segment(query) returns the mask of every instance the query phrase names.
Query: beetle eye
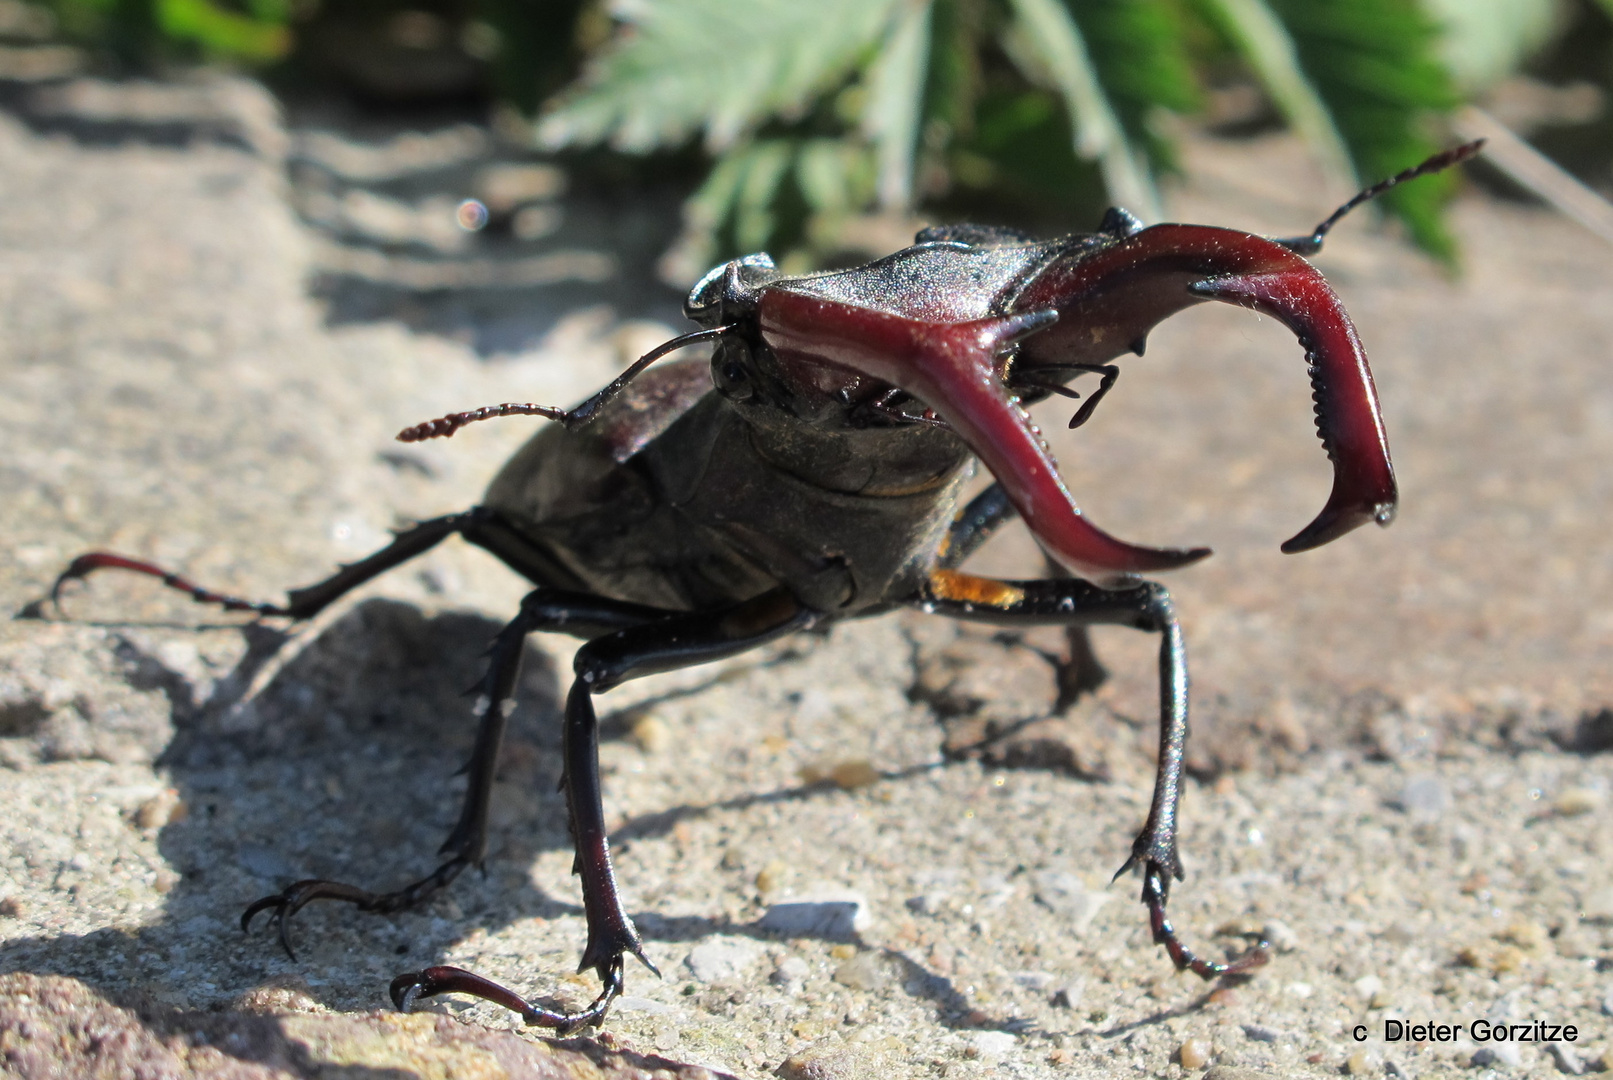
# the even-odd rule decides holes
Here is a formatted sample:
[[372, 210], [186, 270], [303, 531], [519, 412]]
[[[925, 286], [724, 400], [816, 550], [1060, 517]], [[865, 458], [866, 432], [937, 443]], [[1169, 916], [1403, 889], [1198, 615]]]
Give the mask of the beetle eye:
[[750, 399], [755, 394], [755, 388], [745, 367], [738, 359], [729, 358], [720, 360], [713, 365], [714, 382], [719, 392], [731, 400], [742, 401]]

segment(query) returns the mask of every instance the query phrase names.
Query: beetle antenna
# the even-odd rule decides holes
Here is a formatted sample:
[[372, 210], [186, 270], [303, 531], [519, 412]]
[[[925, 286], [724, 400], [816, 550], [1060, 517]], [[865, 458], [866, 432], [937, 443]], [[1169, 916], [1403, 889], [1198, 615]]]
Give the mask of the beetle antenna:
[[1336, 223], [1358, 206], [1375, 198], [1400, 184], [1425, 175], [1442, 171], [1474, 156], [1482, 149], [1486, 140], [1481, 138], [1437, 153], [1419, 164], [1364, 189], [1336, 210], [1306, 237], [1279, 239], [1277, 243], [1301, 255], [1310, 255], [1319, 251], [1326, 235]]
[[713, 340], [736, 329], [736, 325], [725, 325], [679, 336], [665, 342], [641, 357], [605, 387], [571, 410], [529, 403], [505, 403], [452, 414], [406, 428], [397, 434], [396, 439], [403, 442], [418, 442], [433, 438], [451, 436], [460, 428], [474, 422], [511, 415], [536, 415], [559, 421], [570, 431], [586, 425], [635, 378], [658, 359], [685, 346]]

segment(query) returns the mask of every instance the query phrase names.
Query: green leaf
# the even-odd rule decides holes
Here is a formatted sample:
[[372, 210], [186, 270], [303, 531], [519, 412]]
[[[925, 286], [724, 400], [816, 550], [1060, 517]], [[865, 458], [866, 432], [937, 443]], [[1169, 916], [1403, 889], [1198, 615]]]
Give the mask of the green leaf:
[[[171, 38], [195, 42], [207, 51], [250, 61], [263, 62], [278, 59], [289, 52], [293, 40], [285, 21], [289, 16], [289, 7], [279, 8], [278, 18], [256, 19], [219, 7], [210, 0], [159, 0], [156, 13], [158, 26]], [[266, 11], [272, 16], [277, 13], [275, 7], [267, 7]]]
[[[1437, 149], [1424, 127], [1434, 114], [1447, 111], [1459, 103], [1448, 72], [1436, 57], [1439, 32], [1415, 0], [1272, 0], [1271, 6], [1292, 38], [1300, 66], [1333, 116], [1359, 177], [1370, 183], [1417, 163]], [[1385, 208], [1405, 223], [1415, 243], [1446, 263], [1454, 261], [1455, 246], [1441, 219], [1440, 208], [1455, 185], [1455, 175], [1446, 172], [1397, 187], [1382, 197]]]
[[612, 44], [592, 65], [580, 84], [565, 94], [538, 127], [539, 139], [552, 147], [592, 145], [607, 141], [618, 150], [638, 152], [680, 144], [704, 128], [707, 146], [717, 151], [735, 144], [767, 118], [802, 114], [817, 97], [843, 83], [888, 27], [902, 0], [745, 0], [638, 0], [617, 5], [625, 25]]
[[1069, 113], [1077, 154], [1098, 162], [1111, 198], [1133, 209], [1147, 219], [1158, 220], [1161, 215], [1159, 200], [1145, 166], [1129, 143], [1098, 78], [1079, 28], [1061, 0], [1010, 0], [1017, 19], [1004, 43], [1014, 61], [1030, 80], [1060, 92]]
[[1187, 34], [1180, 7], [1170, 0], [1084, 0], [1067, 5], [1089, 49], [1095, 73], [1129, 141], [1143, 148], [1155, 169], [1175, 167], [1175, 155], [1168, 142], [1156, 132], [1150, 121], [1160, 108], [1184, 114], [1194, 110], [1199, 104], [1198, 83], [1187, 48]]
[[1289, 124], [1342, 186], [1354, 186], [1358, 183], [1344, 139], [1336, 127], [1328, 106], [1301, 67], [1298, 53], [1288, 30], [1263, 0], [1199, 0], [1202, 11], [1242, 53]]
[[878, 164], [878, 195], [880, 206], [890, 210], [904, 210], [912, 204], [913, 163], [924, 96], [929, 45], [930, 5], [926, 3], [909, 3], [896, 19], [871, 71], [862, 122], [863, 132], [875, 145]]

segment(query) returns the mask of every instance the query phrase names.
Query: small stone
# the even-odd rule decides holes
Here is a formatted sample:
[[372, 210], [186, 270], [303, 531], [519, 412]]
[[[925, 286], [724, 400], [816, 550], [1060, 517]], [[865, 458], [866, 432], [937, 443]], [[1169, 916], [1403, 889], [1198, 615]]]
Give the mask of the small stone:
[[756, 925], [761, 929], [790, 937], [815, 937], [827, 939], [850, 939], [872, 923], [866, 900], [858, 894], [843, 893], [838, 895], [802, 899], [770, 906]]
[[855, 1077], [867, 1075], [867, 1070], [862, 1067], [860, 1051], [840, 1043], [829, 1043], [811, 1047], [786, 1059], [776, 1070], [776, 1075], [784, 1080], [851, 1080]]
[[1357, 1076], [1369, 1075], [1376, 1070], [1367, 1052], [1363, 1050], [1357, 1050], [1348, 1057], [1345, 1062], [1345, 1071], [1348, 1075]]
[[1574, 817], [1589, 813], [1600, 808], [1605, 800], [1602, 793], [1593, 789], [1575, 787], [1564, 790], [1553, 801], [1553, 810], [1559, 815], [1565, 817]]
[[1182, 1068], [1191, 1070], [1203, 1068], [1209, 1063], [1212, 1052], [1212, 1045], [1209, 1040], [1201, 1037], [1190, 1037], [1179, 1046], [1176, 1057]]
[[1613, 985], [1610, 985], [1603, 997], [1601, 1003], [1601, 1010], [1603, 1014], [1613, 1018]]
[[783, 880], [788, 871], [787, 865], [781, 861], [773, 860], [761, 869], [756, 875], [754, 882], [757, 891], [764, 896], [774, 894], [781, 888]]
[[1541, 952], [1549, 941], [1548, 931], [1540, 923], [1520, 919], [1512, 922], [1495, 936], [1501, 940], [1510, 942], [1530, 952]]
[[774, 984], [789, 989], [798, 989], [810, 975], [810, 967], [804, 959], [792, 955], [781, 961], [770, 976], [770, 981]]
[[843, 790], [854, 790], [873, 785], [881, 779], [881, 774], [867, 759], [855, 759], [838, 763], [828, 770], [828, 778]]
[[1246, 1024], [1241, 1027], [1245, 1035], [1253, 1041], [1268, 1043], [1276, 1043], [1281, 1037], [1281, 1033], [1274, 1029], [1263, 1025], [1255, 1024]]
[[180, 876], [170, 868], [162, 867], [157, 870], [154, 875], [153, 886], [154, 890], [160, 894], [165, 894], [171, 891], [179, 882]]
[[1034, 874], [1032, 879], [1037, 900], [1053, 911], [1068, 918], [1072, 930], [1078, 935], [1088, 928], [1099, 910], [1109, 899], [1109, 893], [1089, 891], [1079, 877], [1069, 872], [1044, 869]]
[[25, 903], [19, 898], [15, 896], [8, 896], [0, 900], [0, 916], [16, 919], [24, 917], [27, 909]]
[[1545, 1049], [1554, 1059], [1559, 1072], [1573, 1076], [1583, 1075], [1587, 1071], [1585, 1063], [1580, 1059], [1573, 1049], [1563, 1043], [1554, 1041], [1546, 1044]]
[[1351, 985], [1357, 997], [1365, 1000], [1369, 1000], [1383, 989], [1383, 982], [1378, 976], [1369, 974], [1358, 979]]
[[888, 981], [889, 976], [882, 956], [878, 952], [868, 951], [859, 954], [841, 964], [835, 971], [833, 977], [834, 981], [851, 989], [866, 992], [873, 992], [883, 988]]
[[155, 830], [184, 819], [189, 811], [186, 805], [179, 797], [176, 789], [170, 788], [142, 802], [134, 812], [134, 821], [139, 828], [146, 830]]
[[1392, 1004], [1392, 999], [1388, 993], [1383, 990], [1379, 990], [1372, 995], [1368, 1002], [1368, 1008], [1374, 1010], [1380, 1010], [1389, 1008]]
[[1580, 914], [1581, 918], [1588, 921], [1613, 922], [1613, 886], [1595, 890], [1584, 898]]
[[989, 1064], [999, 1062], [1016, 1048], [1018, 1040], [1012, 1033], [1000, 1031], [981, 1031], [973, 1034], [968, 1049], [975, 1050], [973, 1056]]
[[756, 957], [759, 949], [754, 942], [729, 939], [715, 939], [697, 944], [685, 958], [685, 965], [698, 980], [707, 984], [739, 978]]
[[1054, 1006], [1073, 1010], [1079, 1006], [1084, 995], [1085, 980], [1078, 978], [1059, 986], [1051, 995], [1051, 1002]]
[[1021, 971], [1013, 973], [1012, 978], [1016, 984], [1027, 989], [1038, 992], [1047, 990], [1053, 983], [1055, 977], [1050, 973], [1038, 971]]
[[1449, 802], [1449, 795], [1441, 778], [1435, 774], [1426, 773], [1413, 776], [1408, 779], [1395, 802], [1396, 806], [1413, 819], [1419, 821], [1436, 821], [1444, 814]]
[[832, 958], [843, 961], [848, 960], [857, 955], [858, 951], [856, 945], [846, 944], [840, 944], [833, 946], [830, 950], [830, 954]]
[[1279, 920], [1270, 920], [1265, 923], [1261, 930], [1261, 938], [1277, 951], [1282, 953], [1291, 952], [1299, 946], [1299, 937], [1287, 924]]
[[656, 754], [667, 748], [671, 741], [671, 731], [666, 722], [652, 713], [641, 716], [634, 722], [630, 730], [630, 735], [633, 741], [643, 753], [650, 755]]

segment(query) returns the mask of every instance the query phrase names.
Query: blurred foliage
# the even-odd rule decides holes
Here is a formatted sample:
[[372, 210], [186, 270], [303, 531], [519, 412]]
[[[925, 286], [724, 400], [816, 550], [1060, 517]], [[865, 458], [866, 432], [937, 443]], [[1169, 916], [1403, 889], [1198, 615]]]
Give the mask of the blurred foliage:
[[[1154, 220], [1160, 213], [1157, 183], [1181, 168], [1173, 136], [1183, 116], [1248, 130], [1282, 122], [1299, 134], [1339, 189], [1371, 182], [1416, 162], [1450, 140], [1449, 112], [1560, 42], [1574, 15], [1613, 18], [1613, 0], [164, 0], [44, 0], [64, 32], [131, 67], [207, 58], [254, 66], [307, 64], [338, 72], [362, 92], [388, 101], [450, 92], [492, 93], [535, 117], [538, 144], [554, 151], [602, 147], [628, 155], [705, 153], [711, 169], [686, 206], [688, 268], [763, 247], [802, 266], [852, 254], [854, 226], [868, 215], [964, 214], [1044, 228], [1069, 228], [1112, 200]], [[1456, 179], [1442, 175], [1398, 188], [1383, 203], [1415, 243], [1442, 260], [1455, 257], [1440, 211]], [[364, 58], [391, 51], [404, 59], [432, 52], [440, 61], [429, 79], [400, 63], [380, 75], [360, 75]]]
[[[1158, 178], [1179, 168], [1167, 116], [1197, 113], [1210, 86], [1252, 78], [1343, 187], [1386, 175], [1421, 160], [1443, 139], [1438, 119], [1460, 101], [1434, 10], [1414, 0], [824, 0], [809, 6], [786, 0], [633, 0], [612, 5], [618, 32], [538, 123], [539, 141], [553, 148], [606, 145], [630, 154], [675, 147], [698, 136], [717, 162], [688, 207], [695, 264], [759, 246], [831, 257], [844, 223], [873, 209], [903, 213], [998, 189], [1038, 216], [1065, 219], [1085, 211], [1098, 191], [1149, 218], [1159, 217]], [[1452, 178], [1397, 188], [1387, 204], [1420, 246], [1443, 259], [1454, 255], [1439, 215]]]

